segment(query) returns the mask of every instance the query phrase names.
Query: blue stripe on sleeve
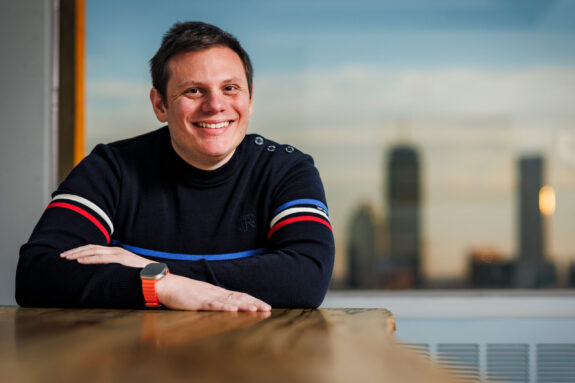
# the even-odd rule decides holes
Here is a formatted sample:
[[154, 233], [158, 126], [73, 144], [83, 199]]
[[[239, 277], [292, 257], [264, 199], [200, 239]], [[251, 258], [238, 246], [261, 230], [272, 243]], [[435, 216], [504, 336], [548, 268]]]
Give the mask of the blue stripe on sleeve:
[[329, 214], [327, 206], [322, 202], [318, 200], [312, 199], [298, 199], [283, 204], [276, 209], [273, 214], [274, 216], [281, 211], [292, 206], [297, 205], [314, 205], [323, 209], [326, 213], [327, 214]]
[[267, 250], [264, 248], [236, 252], [232, 253], [212, 254], [198, 255], [190, 254], [174, 253], [151, 250], [129, 245], [124, 244], [116, 240], [112, 240], [111, 244], [121, 247], [129, 251], [140, 255], [166, 259], [177, 260], [197, 261], [200, 260], [215, 261], [230, 260], [244, 258], [259, 254], [263, 254]]

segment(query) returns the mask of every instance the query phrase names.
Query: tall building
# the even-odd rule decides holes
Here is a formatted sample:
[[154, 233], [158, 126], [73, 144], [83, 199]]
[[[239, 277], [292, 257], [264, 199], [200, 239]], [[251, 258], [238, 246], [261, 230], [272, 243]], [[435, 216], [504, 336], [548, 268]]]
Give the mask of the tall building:
[[349, 224], [348, 231], [348, 285], [352, 288], [373, 288], [375, 279], [374, 270], [374, 264], [376, 256], [376, 220], [373, 208], [368, 204], [364, 203], [355, 210]]
[[388, 254], [390, 267], [393, 267], [392, 275], [400, 275], [404, 282], [406, 275], [412, 278], [412, 287], [421, 284], [421, 196], [421, 175], [419, 155], [415, 147], [407, 145], [399, 145], [391, 148], [387, 161], [387, 220], [389, 232], [389, 247]]
[[514, 282], [515, 287], [525, 288], [548, 287], [556, 284], [556, 267], [545, 258], [546, 252], [544, 219], [540, 204], [540, 194], [544, 184], [544, 159], [540, 155], [519, 158], [519, 178], [518, 199], [519, 211], [518, 256], [515, 263]]
[[544, 161], [542, 157], [538, 156], [520, 158], [519, 163], [519, 260], [523, 261], [539, 261], [544, 259], [544, 238], [543, 217], [540, 210], [539, 201], [539, 193], [544, 184]]

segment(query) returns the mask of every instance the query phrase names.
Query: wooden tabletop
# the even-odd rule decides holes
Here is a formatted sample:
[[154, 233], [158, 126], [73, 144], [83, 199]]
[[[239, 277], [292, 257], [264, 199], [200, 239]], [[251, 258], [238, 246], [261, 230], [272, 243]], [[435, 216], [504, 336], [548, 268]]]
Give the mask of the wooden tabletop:
[[0, 381], [5, 382], [180, 381], [195, 382], [448, 382], [452, 379], [428, 361], [416, 356], [393, 342], [394, 320], [390, 312], [384, 309], [368, 309], [274, 310], [270, 313], [240, 313], [131, 310], [59, 309], [26, 309], [0, 306]]

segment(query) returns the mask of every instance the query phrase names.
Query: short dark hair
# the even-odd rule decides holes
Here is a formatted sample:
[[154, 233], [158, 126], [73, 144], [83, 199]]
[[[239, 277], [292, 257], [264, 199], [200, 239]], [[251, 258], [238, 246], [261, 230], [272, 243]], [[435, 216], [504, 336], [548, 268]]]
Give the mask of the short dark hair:
[[160, 47], [154, 56], [150, 61], [150, 68], [153, 87], [157, 89], [166, 104], [167, 98], [166, 92], [167, 84], [169, 79], [168, 60], [177, 54], [207, 49], [217, 46], [224, 46], [229, 48], [236, 52], [242, 61], [248, 84], [250, 97], [252, 96], [253, 80], [253, 69], [249, 56], [235, 37], [228, 33], [213, 25], [201, 22], [184, 22], [174, 24], [171, 28], [164, 36]]

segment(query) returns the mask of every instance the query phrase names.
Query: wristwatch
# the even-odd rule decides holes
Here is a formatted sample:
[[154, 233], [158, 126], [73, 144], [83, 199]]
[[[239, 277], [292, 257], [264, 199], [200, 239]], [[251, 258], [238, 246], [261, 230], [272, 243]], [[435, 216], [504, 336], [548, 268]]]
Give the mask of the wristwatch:
[[156, 283], [162, 278], [166, 276], [169, 272], [167, 265], [163, 263], [150, 263], [141, 270], [140, 277], [141, 278], [143, 295], [145, 300], [146, 307], [160, 307], [161, 305], [158, 299], [156, 291]]

